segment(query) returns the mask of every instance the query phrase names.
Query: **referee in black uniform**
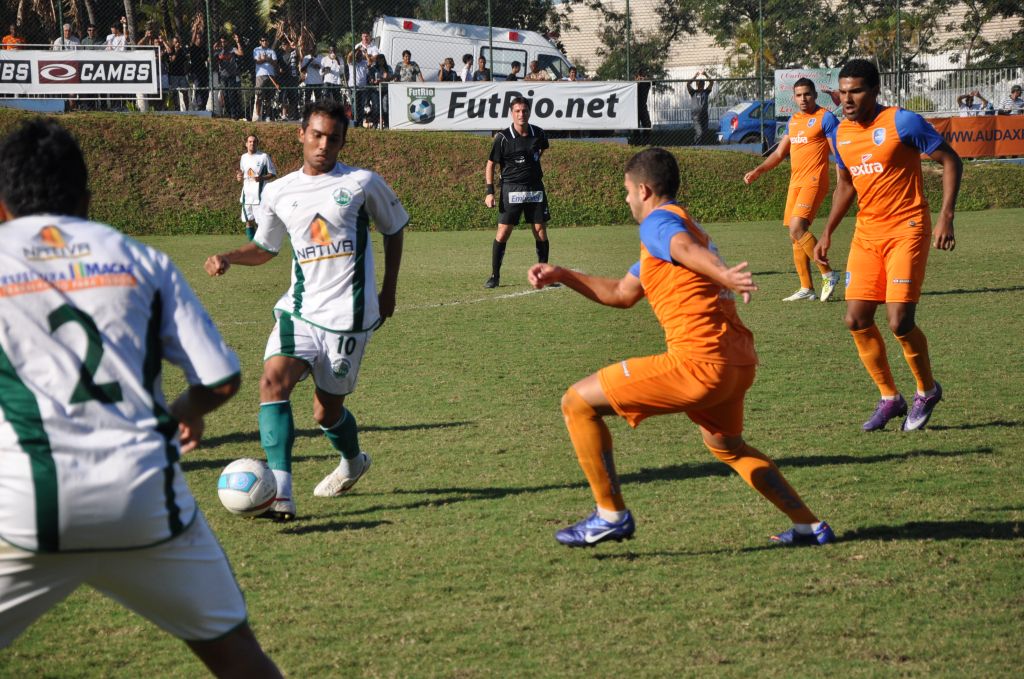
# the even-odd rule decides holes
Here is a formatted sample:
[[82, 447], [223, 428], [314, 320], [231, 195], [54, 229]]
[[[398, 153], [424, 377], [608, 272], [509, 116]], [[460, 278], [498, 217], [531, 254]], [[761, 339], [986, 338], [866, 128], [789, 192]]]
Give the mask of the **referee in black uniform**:
[[497, 288], [500, 282], [500, 271], [508, 239], [522, 216], [533, 226], [538, 261], [545, 264], [548, 260], [549, 248], [546, 225], [550, 218], [540, 162], [542, 154], [550, 146], [543, 130], [529, 123], [530, 101], [518, 96], [511, 103], [512, 126], [497, 133], [485, 168], [486, 194], [485, 203], [489, 208], [495, 206], [494, 168], [496, 164], [501, 166], [501, 186], [499, 203], [499, 222], [496, 236], [492, 246], [492, 274], [485, 284], [484, 288]]

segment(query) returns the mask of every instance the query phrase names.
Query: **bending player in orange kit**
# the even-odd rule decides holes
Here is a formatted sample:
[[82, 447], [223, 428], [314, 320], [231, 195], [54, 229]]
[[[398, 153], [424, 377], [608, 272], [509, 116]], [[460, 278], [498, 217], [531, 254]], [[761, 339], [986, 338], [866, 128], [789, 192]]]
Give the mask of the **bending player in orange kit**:
[[[921, 115], [901, 108], [878, 105], [880, 78], [877, 68], [868, 60], [854, 59], [840, 70], [838, 90], [845, 119], [838, 125], [832, 140], [836, 152], [837, 182], [830, 215], [814, 254], [817, 261], [827, 265], [832, 234], [856, 197], [859, 209], [847, 264], [846, 294], [847, 304], [846, 323], [853, 336], [861, 360], [882, 395], [871, 418], [862, 425], [864, 431], [882, 430], [891, 419], [905, 415], [903, 431], [923, 429], [942, 396], [942, 388], [933, 378], [927, 339], [915, 322], [916, 307], [920, 298], [929, 250], [929, 238], [934, 249], [953, 250], [955, 246], [953, 220], [963, 167], [959, 156]], [[918, 387], [910, 410], [897, 388], [888, 363], [884, 341], [874, 319], [877, 306], [885, 302], [889, 327], [900, 343]], [[942, 204], [934, 233], [931, 228], [931, 216], [923, 188], [921, 158], [922, 153], [942, 165]]]
[[[816, 300], [809, 266], [817, 240], [809, 229], [829, 189], [829, 139], [839, 122], [832, 113], [817, 105], [817, 92], [813, 81], [807, 78], [800, 78], [793, 84], [793, 96], [799, 110], [790, 118], [786, 134], [779, 143], [777, 149], [759, 166], [744, 175], [744, 182], [749, 185], [759, 177], [777, 166], [787, 157], [791, 158], [790, 181], [783, 222], [789, 229], [792, 244], [793, 257], [800, 283], [800, 289], [782, 301]], [[820, 301], [825, 302], [832, 296], [841, 275], [826, 264], [817, 263], [822, 279]]]
[[570, 436], [597, 503], [597, 510], [583, 520], [556, 533], [556, 539], [567, 546], [586, 547], [604, 541], [630, 539], [636, 529], [633, 516], [624, 503], [614, 465], [610, 433], [602, 417], [618, 414], [635, 427], [648, 416], [684, 412], [700, 427], [706, 447], [792, 520], [793, 527], [771, 538], [783, 545], [820, 545], [834, 540], [833, 531], [810, 511], [771, 460], [745, 442], [742, 436], [744, 395], [754, 381], [756, 357], [752, 335], [738, 317], [733, 293], [740, 293], [746, 302], [756, 288], [745, 263], [727, 268], [707, 234], [675, 200], [680, 181], [677, 160], [664, 149], [654, 148], [637, 153], [625, 166], [626, 199], [640, 228], [640, 259], [621, 280], [601, 278], [546, 264], [537, 264], [528, 271], [529, 280], [536, 289], [560, 282], [596, 302], [615, 307], [629, 308], [646, 296], [666, 335], [667, 351], [660, 355], [629, 359], [608, 367], [576, 383], [563, 395], [562, 410]]

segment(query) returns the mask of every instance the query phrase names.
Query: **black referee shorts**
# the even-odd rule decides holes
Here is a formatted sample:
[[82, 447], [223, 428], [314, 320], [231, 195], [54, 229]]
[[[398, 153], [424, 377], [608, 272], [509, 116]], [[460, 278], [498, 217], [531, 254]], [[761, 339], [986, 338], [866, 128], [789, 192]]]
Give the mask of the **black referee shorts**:
[[550, 219], [546, 193], [543, 186], [509, 185], [503, 183], [499, 203], [499, 223], [514, 226], [519, 224], [521, 218], [525, 218], [525, 222], [529, 224], [546, 224]]

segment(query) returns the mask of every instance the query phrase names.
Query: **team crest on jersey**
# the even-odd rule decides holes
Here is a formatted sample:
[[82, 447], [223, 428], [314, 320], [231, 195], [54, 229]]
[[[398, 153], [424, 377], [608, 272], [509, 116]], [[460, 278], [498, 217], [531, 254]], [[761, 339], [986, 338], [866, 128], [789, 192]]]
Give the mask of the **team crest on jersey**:
[[336, 204], [343, 207], [349, 205], [352, 200], [352, 193], [345, 188], [338, 188], [332, 193], [332, 197]]
[[34, 245], [23, 249], [24, 257], [31, 261], [44, 261], [56, 259], [73, 259], [87, 256], [92, 253], [89, 243], [73, 243], [73, 238], [55, 225], [48, 225], [41, 228], [39, 232], [32, 238]]
[[872, 138], [875, 145], [880, 145], [884, 143], [886, 138], [886, 132], [885, 128], [875, 128], [872, 132]]
[[352, 366], [350, 361], [346, 358], [337, 358], [332, 361], [331, 368], [334, 376], [343, 379], [349, 374]]
[[807, 123], [807, 127], [813, 127], [816, 121], [816, 119], [817, 118], [813, 117], [809, 119]]

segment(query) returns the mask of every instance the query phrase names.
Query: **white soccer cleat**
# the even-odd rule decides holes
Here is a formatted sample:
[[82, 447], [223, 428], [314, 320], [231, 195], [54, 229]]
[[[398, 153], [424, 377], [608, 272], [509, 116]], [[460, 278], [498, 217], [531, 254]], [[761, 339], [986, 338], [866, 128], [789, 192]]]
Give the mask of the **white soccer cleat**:
[[837, 271], [833, 271], [822, 276], [822, 288], [820, 298], [820, 302], [827, 302], [831, 297], [840, 281], [841, 274]]
[[[351, 489], [356, 483], [369, 469], [371, 465], [371, 459], [366, 452], [361, 452], [358, 456], [350, 461], [342, 460], [338, 467], [325, 477], [314, 489], [314, 495], [318, 497], [337, 497]], [[350, 468], [357, 459], [362, 463], [358, 473], [351, 472]]]
[[292, 521], [296, 516], [296, 506], [294, 501], [289, 498], [276, 498], [267, 510], [262, 516], [277, 521]]
[[784, 302], [789, 302], [807, 300], [817, 300], [818, 298], [814, 291], [808, 288], [801, 288], [788, 297], [783, 299]]

